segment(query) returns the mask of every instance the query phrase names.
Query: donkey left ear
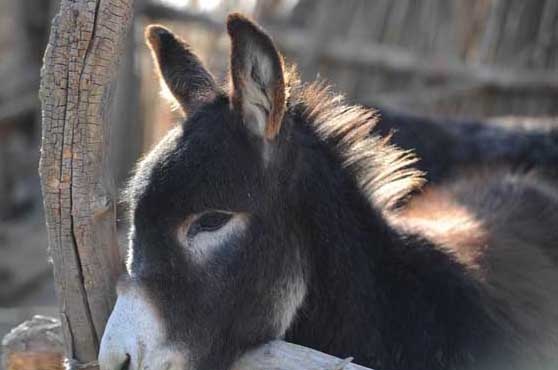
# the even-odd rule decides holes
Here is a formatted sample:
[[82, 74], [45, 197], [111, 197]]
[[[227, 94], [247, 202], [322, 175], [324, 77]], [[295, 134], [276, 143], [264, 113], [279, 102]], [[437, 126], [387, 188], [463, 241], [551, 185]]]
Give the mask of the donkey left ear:
[[240, 113], [246, 126], [257, 135], [268, 140], [273, 140], [279, 132], [284, 114], [286, 104], [284, 75], [282, 58], [276, 49], [271, 39], [262, 29], [239, 13], [232, 13], [227, 20], [227, 28], [231, 41], [231, 74], [233, 86], [232, 101], [234, 109]]
[[145, 34], [147, 42], [152, 52], [153, 57], [161, 76], [165, 83], [179, 104], [186, 113], [192, 113], [206, 103], [212, 100], [219, 94], [219, 90], [215, 81], [210, 72], [206, 70], [202, 63], [187, 43], [182, 40], [168, 29], [159, 25], [151, 25], [146, 28]]

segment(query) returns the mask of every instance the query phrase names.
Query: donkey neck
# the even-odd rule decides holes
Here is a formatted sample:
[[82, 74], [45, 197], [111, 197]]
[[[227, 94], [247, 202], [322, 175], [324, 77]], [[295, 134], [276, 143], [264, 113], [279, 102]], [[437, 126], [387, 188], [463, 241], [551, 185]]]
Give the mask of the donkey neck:
[[[308, 295], [287, 335], [286, 339], [339, 356], [353, 356], [363, 364], [378, 366], [394, 366], [394, 352], [405, 358], [420, 356], [435, 356], [436, 352], [453, 354], [449, 346], [468, 340], [470, 332], [477, 330], [477, 335], [483, 337], [485, 333], [478, 329], [486, 319], [480, 308], [476, 288], [467, 278], [464, 269], [421, 236], [405, 234], [391, 226], [380, 210], [375, 208], [368, 200], [357, 184], [355, 178], [343, 167], [333, 151], [321, 148], [323, 153], [304, 155], [305, 169], [312, 168], [311, 175], [304, 178], [300, 197], [297, 201], [306, 220], [303, 226], [307, 231], [305, 243], [308, 260]], [[422, 348], [416, 344], [422, 338], [429, 338]], [[465, 343], [460, 349], [474, 344]]]
[[338, 356], [353, 355], [360, 345], [347, 343], [360, 338], [369, 338], [381, 319], [372, 305], [378, 294], [378, 265], [392, 249], [396, 235], [378, 211], [370, 205], [351, 177], [342, 169], [334, 155], [329, 153], [312, 158], [314, 164], [303, 164], [307, 168], [312, 168], [312, 174], [303, 181], [306, 188], [296, 202], [300, 207], [304, 224], [300, 226], [305, 234], [305, 252], [309, 262], [307, 275], [309, 288], [306, 300], [298, 313], [297, 318], [291, 329], [287, 334], [287, 338], [312, 348], [317, 348]]

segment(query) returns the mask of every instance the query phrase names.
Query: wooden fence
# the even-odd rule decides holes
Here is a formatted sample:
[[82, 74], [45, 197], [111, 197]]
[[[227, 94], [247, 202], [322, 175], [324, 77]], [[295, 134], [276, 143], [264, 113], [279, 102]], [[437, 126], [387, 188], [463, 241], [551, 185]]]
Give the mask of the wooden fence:
[[[520, 0], [430, 0], [426, 1], [392, 0], [366, 1], [362, 0], [332, 1], [301, 0], [288, 18], [281, 18], [269, 11], [254, 14], [265, 25], [289, 60], [297, 62], [305, 79], [310, 80], [318, 74], [330, 80], [352, 100], [360, 103], [430, 116], [477, 118], [502, 115], [545, 116], [558, 114], [558, 2], [551, 0], [536, 0], [527, 2]], [[222, 19], [203, 14], [169, 8], [157, 3], [149, 3], [142, 13], [151, 20], [161, 22], [170, 21], [192, 25], [217, 33], [222, 32]], [[209, 55], [209, 59], [218, 59]]]

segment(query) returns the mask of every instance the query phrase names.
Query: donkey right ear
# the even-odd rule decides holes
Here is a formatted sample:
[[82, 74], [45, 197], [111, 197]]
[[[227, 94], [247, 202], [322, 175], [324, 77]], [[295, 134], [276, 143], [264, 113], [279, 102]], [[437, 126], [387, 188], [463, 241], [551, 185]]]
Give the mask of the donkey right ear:
[[148, 45], [152, 52], [153, 58], [165, 83], [180, 105], [186, 113], [191, 113], [195, 111], [202, 105], [214, 99], [218, 95], [219, 90], [212, 75], [205, 68], [200, 60], [191, 50], [188, 44], [176, 36], [168, 29], [159, 25], [151, 25], [146, 28], [145, 34]]
[[233, 87], [232, 96], [232, 102], [236, 111], [240, 113], [245, 124], [253, 133], [271, 142], [279, 133], [286, 108], [286, 100], [284, 70], [282, 57], [277, 50], [271, 38], [257, 25], [239, 13], [233, 13], [227, 17], [227, 28], [231, 41], [231, 60], [230, 64]]

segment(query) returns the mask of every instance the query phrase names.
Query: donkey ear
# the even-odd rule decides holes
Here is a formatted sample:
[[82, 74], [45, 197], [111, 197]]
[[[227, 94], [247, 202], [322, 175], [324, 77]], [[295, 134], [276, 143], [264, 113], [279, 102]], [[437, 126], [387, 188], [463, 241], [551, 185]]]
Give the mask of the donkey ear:
[[191, 50], [188, 44], [176, 36], [169, 30], [162, 26], [158, 25], [151, 25], [146, 28], [145, 34], [148, 45], [152, 52], [153, 58], [164, 81], [169, 89], [184, 111], [188, 113], [194, 112], [202, 105], [214, 99], [217, 95], [219, 91], [213, 77], [205, 68], [200, 60]]
[[258, 136], [271, 140], [278, 134], [285, 110], [285, 87], [282, 57], [276, 49], [270, 37], [255, 24], [240, 14], [234, 13], [227, 18], [227, 28], [231, 41], [231, 75], [233, 84], [232, 101], [235, 110], [240, 113], [247, 127]]

